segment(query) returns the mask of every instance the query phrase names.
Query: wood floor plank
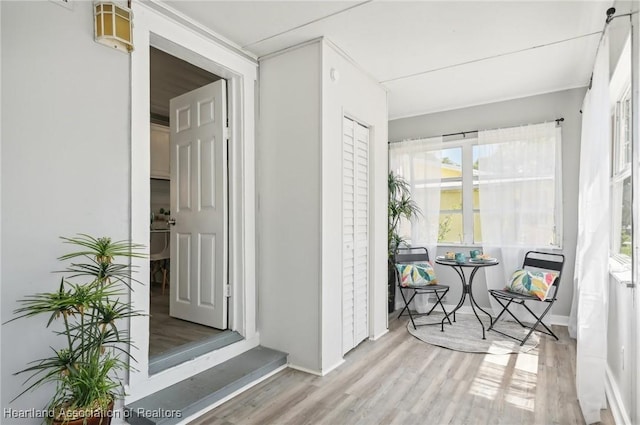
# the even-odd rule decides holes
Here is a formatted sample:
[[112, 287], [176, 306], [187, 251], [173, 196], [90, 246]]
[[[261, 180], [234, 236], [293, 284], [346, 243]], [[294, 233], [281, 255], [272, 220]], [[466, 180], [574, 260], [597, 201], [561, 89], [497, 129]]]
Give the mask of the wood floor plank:
[[[577, 400], [575, 388], [575, 341], [571, 340], [565, 327], [553, 326], [559, 341], [543, 336], [538, 347], [527, 354], [498, 355], [463, 353], [429, 345], [411, 336], [406, 329], [407, 319], [390, 318], [390, 332], [376, 341], [366, 341], [346, 355], [344, 364], [324, 377], [315, 376], [291, 369], [280, 372], [194, 421], [189, 425], [303, 425], [307, 424], [346, 425], [370, 425], [381, 424], [408, 425], [475, 424], [508, 425], [518, 424], [547, 425], [584, 424]], [[603, 410], [602, 425], [615, 425], [610, 410]]]

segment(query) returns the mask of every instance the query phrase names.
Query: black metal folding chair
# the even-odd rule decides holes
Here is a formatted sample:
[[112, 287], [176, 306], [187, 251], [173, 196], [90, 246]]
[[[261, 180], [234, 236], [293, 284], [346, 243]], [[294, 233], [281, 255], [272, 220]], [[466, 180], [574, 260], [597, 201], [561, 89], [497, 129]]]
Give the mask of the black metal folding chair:
[[[522, 347], [534, 331], [540, 332], [553, 337], [557, 340], [559, 339], [548, 326], [542, 322], [556, 300], [565, 258], [563, 254], [556, 254], [537, 251], [530, 251], [525, 255], [522, 268], [526, 270], [553, 272], [557, 273], [557, 276], [553, 282], [546, 299], [542, 300], [536, 296], [518, 293], [507, 290], [489, 290], [490, 295], [502, 306], [502, 310], [494, 320], [488, 329], [518, 341]], [[506, 312], [518, 323], [523, 327], [530, 330], [528, 334], [522, 339], [516, 337], [495, 329], [497, 323], [500, 317]], [[508, 308], [513, 304], [522, 305], [536, 320], [534, 326], [528, 326], [516, 317]], [[547, 306], [539, 317], [526, 304], [526, 302], [540, 302], [547, 303]], [[538, 329], [538, 325], [542, 325], [543, 329]]]
[[[439, 304], [450, 325], [451, 322], [442, 303], [442, 300], [449, 290], [449, 286], [440, 284], [426, 285], [414, 285], [402, 286], [401, 282], [401, 278], [396, 266], [395, 269], [395, 274], [402, 298], [405, 305], [398, 316], [399, 318], [407, 311], [414, 329], [417, 329], [413, 316], [422, 316], [429, 315]], [[423, 247], [408, 247], [399, 249], [395, 257], [395, 265], [402, 264], [408, 264], [425, 263], [429, 261], [429, 256], [427, 248]], [[426, 313], [412, 313], [409, 305], [418, 294], [434, 294], [436, 299], [430, 310]], [[408, 299], [405, 295], [405, 291], [413, 291], [412, 295]], [[439, 324], [442, 322], [438, 321], [436, 323], [420, 324], [423, 325]]]

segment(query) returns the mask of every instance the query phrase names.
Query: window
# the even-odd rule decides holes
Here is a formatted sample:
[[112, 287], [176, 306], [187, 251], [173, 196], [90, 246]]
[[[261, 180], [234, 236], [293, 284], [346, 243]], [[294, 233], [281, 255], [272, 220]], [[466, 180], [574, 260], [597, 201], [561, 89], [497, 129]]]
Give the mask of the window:
[[[425, 237], [425, 221], [437, 222], [437, 243], [447, 245], [459, 244], [468, 245], [492, 243], [544, 247], [556, 247], [560, 245], [561, 231], [560, 129], [553, 122], [537, 125], [492, 131], [479, 133], [479, 137], [466, 137], [449, 141], [417, 140], [392, 144], [390, 150], [390, 168], [409, 182], [413, 198], [424, 211], [439, 208], [434, 213], [424, 214], [412, 223], [403, 223], [403, 232], [413, 245], [429, 245], [435, 243], [435, 235], [431, 240]], [[426, 179], [420, 171], [426, 167], [425, 156], [430, 158], [428, 165], [431, 170], [430, 178]], [[435, 191], [439, 199], [424, 202], [429, 191]], [[483, 239], [483, 230], [489, 232], [491, 237]], [[481, 210], [482, 199], [486, 208]], [[495, 237], [499, 234], [499, 239], [496, 243]]]
[[438, 242], [442, 244], [478, 244], [482, 242], [479, 215], [479, 206], [477, 162], [478, 156], [477, 138], [466, 138], [444, 143], [444, 147], [441, 152], [441, 178], [440, 213], [438, 235]]
[[611, 209], [612, 213], [610, 250], [612, 256], [622, 263], [630, 264], [631, 260], [632, 238], [631, 209], [631, 118], [630, 89], [628, 85], [614, 105], [612, 119], [612, 165], [611, 188]]
[[462, 151], [462, 147], [442, 149], [441, 158], [441, 179], [440, 210], [438, 236], [438, 242], [445, 243], [458, 243], [463, 241], [464, 230], [463, 187]]

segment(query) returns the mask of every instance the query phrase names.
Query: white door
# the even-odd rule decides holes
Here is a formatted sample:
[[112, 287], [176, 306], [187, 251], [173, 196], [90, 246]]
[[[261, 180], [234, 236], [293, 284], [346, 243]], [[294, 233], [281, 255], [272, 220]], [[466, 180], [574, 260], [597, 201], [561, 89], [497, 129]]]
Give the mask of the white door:
[[368, 336], [368, 325], [369, 237], [369, 179], [368, 166], [369, 144], [369, 128], [345, 117], [343, 121], [343, 354], [355, 347]]
[[226, 89], [226, 80], [220, 80], [170, 100], [171, 124], [171, 185], [171, 217], [176, 220], [171, 230], [170, 316], [221, 329], [227, 329], [227, 300], [225, 287], [227, 272], [227, 184]]

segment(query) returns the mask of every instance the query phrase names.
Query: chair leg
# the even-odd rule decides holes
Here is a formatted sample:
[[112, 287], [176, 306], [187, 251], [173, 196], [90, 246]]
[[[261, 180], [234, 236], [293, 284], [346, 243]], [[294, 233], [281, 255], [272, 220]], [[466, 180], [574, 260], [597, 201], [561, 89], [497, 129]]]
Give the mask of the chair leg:
[[403, 314], [404, 314], [405, 310], [409, 312], [410, 313], [409, 305], [416, 295], [417, 294], [415, 291], [411, 298], [407, 301], [404, 295], [404, 290], [403, 292], [402, 287], [400, 291], [403, 301], [405, 305], [398, 316], [399, 319]]
[[508, 308], [514, 301], [517, 304], [523, 305], [523, 303], [521, 302], [515, 301], [514, 299], [510, 299], [508, 303], [506, 305], [502, 303], [502, 302], [499, 298], [494, 296], [494, 298], [497, 302], [503, 306], [503, 311], [498, 315], [494, 321], [495, 322], [502, 314], [502, 313], [506, 312], [519, 324], [523, 327], [528, 327], [522, 323]]
[[406, 311], [407, 311], [415, 331], [417, 328], [414, 321], [413, 316], [409, 307], [410, 302], [414, 299], [417, 293], [415, 290], [411, 298], [410, 298], [408, 302], [404, 294], [403, 288], [400, 288], [400, 292], [402, 297], [405, 304], [405, 306], [402, 310], [398, 316], [398, 318], [400, 318], [406, 309]]
[[442, 296], [439, 296], [438, 291], [434, 291], [437, 299], [431, 311], [439, 304], [446, 318], [450, 325], [452, 325], [452, 323], [442, 303], [442, 299], [447, 295], [448, 289], [443, 292]]
[[512, 300], [507, 303], [506, 305], [502, 303], [500, 299], [499, 299], [494, 296], [494, 299], [502, 306], [502, 310], [500, 312], [496, 317], [488, 328], [487, 330], [492, 330], [493, 326], [497, 323], [499, 319], [504, 313], [506, 311], [508, 312], [507, 307], [511, 304]]
[[169, 283], [168, 278], [169, 280], [168, 273], [168, 268], [169, 260], [162, 260], [162, 262], [160, 265], [160, 270], [162, 273], [162, 295], [166, 294], [165, 293], [165, 289], [168, 283]]
[[[516, 340], [520, 342], [520, 346], [524, 345], [534, 331], [541, 332], [554, 337], [557, 341], [558, 338], [553, 331], [542, 322], [543, 319], [552, 306], [553, 302], [551, 302], [540, 316], [538, 316], [528, 307], [524, 301], [518, 302], [516, 301], [515, 303], [523, 306], [537, 321], [530, 327], [522, 323], [508, 308], [514, 301], [514, 299], [510, 299], [506, 304], [499, 298], [491, 294], [493, 297], [503, 308], [491, 325], [487, 330], [492, 330], [506, 336]], [[529, 331], [526, 336], [522, 339], [517, 338], [495, 329], [494, 326], [505, 311], [519, 324], [523, 327], [529, 329]], [[541, 324], [548, 332], [544, 332], [543, 330], [538, 330], [537, 326]]]
[[[536, 323], [530, 327], [530, 331], [522, 341], [520, 345], [522, 346], [530, 336], [536, 329], [539, 324], [541, 324], [548, 331], [547, 335], [552, 336], [557, 340], [559, 339], [552, 330], [547, 327], [542, 321], [548, 311], [551, 307], [553, 303], [551, 301], [542, 314], [538, 318], [524, 303], [523, 305], [531, 315], [537, 319]], [[538, 331], [540, 332], [546, 333], [540, 330]]]

